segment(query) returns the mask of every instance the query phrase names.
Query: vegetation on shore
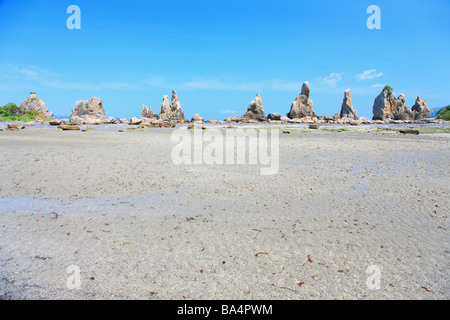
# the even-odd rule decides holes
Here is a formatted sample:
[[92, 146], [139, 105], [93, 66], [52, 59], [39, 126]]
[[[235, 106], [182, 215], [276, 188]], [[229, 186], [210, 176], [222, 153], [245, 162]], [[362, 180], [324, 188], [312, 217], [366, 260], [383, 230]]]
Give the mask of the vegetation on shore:
[[41, 113], [35, 110], [27, 111], [22, 108], [23, 107], [19, 107], [14, 103], [9, 103], [2, 107], [0, 105], [0, 122], [20, 121], [25, 122], [34, 121], [38, 118], [45, 120], [49, 120], [42, 117]]
[[437, 116], [436, 119], [441, 119], [445, 121], [450, 121], [450, 105], [446, 107], [445, 108], [445, 109], [440, 112]]

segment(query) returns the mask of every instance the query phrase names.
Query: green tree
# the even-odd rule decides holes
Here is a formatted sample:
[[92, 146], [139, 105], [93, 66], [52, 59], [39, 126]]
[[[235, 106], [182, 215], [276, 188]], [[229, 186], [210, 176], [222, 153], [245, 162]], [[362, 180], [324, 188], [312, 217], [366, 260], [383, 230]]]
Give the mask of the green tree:
[[388, 94], [392, 94], [393, 90], [392, 87], [391, 87], [388, 85], [386, 85], [383, 90], [383, 91], [387, 91]]
[[16, 104], [12, 103], [9, 103], [3, 107], [2, 106], [2, 110], [6, 113], [10, 115], [8, 116], [15, 116], [19, 114], [20, 113], [20, 109]]

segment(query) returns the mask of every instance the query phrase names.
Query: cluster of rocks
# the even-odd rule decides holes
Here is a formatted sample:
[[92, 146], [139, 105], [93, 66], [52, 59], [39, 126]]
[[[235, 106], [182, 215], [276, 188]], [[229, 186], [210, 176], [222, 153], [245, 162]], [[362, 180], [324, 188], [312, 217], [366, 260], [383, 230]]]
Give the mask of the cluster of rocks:
[[236, 115], [235, 116], [226, 118], [223, 122], [215, 120], [209, 120], [208, 123], [255, 123], [259, 122], [280, 123], [308, 123], [312, 124], [317, 123], [350, 123], [355, 124], [364, 123], [368, 123], [370, 119], [364, 118], [358, 118], [356, 111], [353, 109], [350, 92], [349, 88], [345, 92], [343, 103], [341, 108], [341, 112], [331, 117], [321, 116], [317, 116], [317, 115], [313, 108], [313, 102], [310, 96], [310, 86], [309, 82], [304, 82], [300, 93], [292, 103], [289, 111], [285, 116], [281, 116], [279, 112], [271, 113], [265, 116], [262, 100], [259, 94], [256, 97], [250, 104], [246, 112], [240, 117]]
[[[309, 82], [304, 82], [300, 93], [292, 103], [290, 110], [284, 117], [277, 113], [270, 113], [265, 117], [261, 98], [258, 93], [256, 98], [250, 103], [246, 113], [240, 117], [236, 115], [225, 119], [222, 123], [247, 123], [264, 122], [287, 123], [328, 123], [349, 124], [354, 125], [376, 123], [405, 123], [415, 121], [429, 122], [430, 113], [425, 102], [419, 96], [411, 110], [405, 105], [406, 97], [402, 94], [396, 99], [393, 93], [389, 94], [384, 89], [375, 100], [373, 108], [374, 118], [371, 120], [365, 117], [359, 117], [354, 107], [352, 102], [350, 89], [345, 90], [340, 112], [332, 116], [318, 116], [313, 108], [313, 102], [310, 98], [310, 86]], [[213, 120], [207, 122], [216, 123], [221, 121]]]
[[411, 110], [405, 103], [406, 99], [405, 94], [401, 94], [396, 98], [394, 93], [384, 89], [375, 99], [373, 107], [373, 120], [386, 121], [393, 120], [406, 121], [421, 120], [430, 117], [430, 112], [425, 101], [418, 97], [417, 98], [414, 105]]
[[81, 124], [101, 124], [106, 122], [105, 110], [101, 99], [97, 97], [93, 97], [88, 100], [81, 100], [76, 102], [70, 116], [70, 123], [74, 125]]
[[[313, 108], [313, 102], [310, 97], [310, 82], [304, 82], [300, 93], [292, 103], [289, 111], [284, 117], [276, 112], [265, 115], [262, 99], [259, 94], [251, 101], [245, 113], [240, 117], [236, 115], [222, 120], [208, 120], [207, 123], [258, 123], [262, 122], [277, 123], [307, 123], [311, 124], [328, 123], [350, 124], [354, 125], [376, 123], [405, 123], [417, 121], [430, 122], [430, 112], [425, 101], [418, 96], [411, 110], [406, 104], [405, 94], [401, 94], [396, 98], [394, 93], [384, 89], [375, 99], [373, 107], [373, 119], [359, 117], [352, 102], [350, 89], [345, 90], [340, 112], [332, 116], [318, 116]], [[151, 110], [150, 106], [142, 106], [141, 117], [134, 117], [130, 119], [117, 119], [113, 117], [106, 118], [104, 106], [101, 99], [97, 97], [76, 102], [69, 119], [50, 119], [50, 125], [58, 126], [64, 130], [71, 130], [69, 126], [105, 124], [122, 124], [136, 125], [141, 128], [150, 127], [165, 127], [170, 128], [175, 127], [177, 123], [190, 123], [189, 128], [204, 127], [204, 118], [195, 113], [190, 121], [186, 119], [176, 92], [172, 90], [171, 104], [168, 96], [164, 95], [159, 115]], [[31, 93], [29, 97], [22, 102], [21, 107], [27, 111], [35, 110], [44, 117], [53, 118], [53, 113], [50, 112], [45, 104], [35, 93]], [[42, 122], [39, 118], [36, 122]], [[17, 130], [15, 127], [10, 130]]]
[[168, 95], [164, 95], [159, 115], [153, 112], [150, 106], [142, 106], [141, 118], [135, 117], [131, 118], [128, 123], [131, 125], [137, 125], [142, 128], [147, 127], [158, 127], [171, 128], [176, 126], [176, 123], [182, 123], [186, 122], [184, 113], [181, 107], [180, 100], [175, 90], [172, 90], [171, 105], [170, 104]]

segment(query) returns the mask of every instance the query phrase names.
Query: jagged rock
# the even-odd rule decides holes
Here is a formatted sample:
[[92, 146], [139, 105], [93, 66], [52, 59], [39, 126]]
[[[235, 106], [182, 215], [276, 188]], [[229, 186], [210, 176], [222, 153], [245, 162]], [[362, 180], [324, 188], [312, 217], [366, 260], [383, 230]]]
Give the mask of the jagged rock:
[[101, 99], [97, 97], [94, 97], [86, 101], [82, 100], [76, 102], [73, 110], [72, 110], [70, 118], [78, 117], [84, 119], [99, 119], [104, 120], [106, 119], [105, 112]]
[[299, 118], [303, 118], [307, 116], [314, 117], [318, 117], [313, 109], [313, 103], [311, 99], [309, 99], [310, 89], [309, 82], [303, 83], [301, 93], [297, 96], [296, 100], [292, 103], [291, 108], [287, 116], [291, 119]]
[[388, 119], [397, 120], [414, 120], [414, 114], [405, 103], [406, 99], [404, 94], [400, 94], [398, 98], [395, 98], [395, 94], [393, 92], [389, 93], [387, 90], [383, 90], [376, 98], [374, 101], [373, 110], [373, 120], [380, 120], [384, 121]]
[[210, 120], [208, 120], [207, 123], [212, 124], [219, 124], [223, 123], [223, 121], [212, 119]]
[[143, 120], [139, 118], [135, 117], [133, 117], [133, 119], [132, 117], [128, 123], [130, 125], [137, 125], [141, 124]]
[[166, 120], [170, 120], [171, 110], [171, 108], [169, 100], [167, 95], [163, 95], [163, 100], [160, 111], [160, 119], [166, 121]]
[[35, 93], [31, 93], [30, 96], [23, 101], [20, 106], [21, 107], [26, 111], [38, 111], [41, 115], [43, 117], [47, 118], [51, 118], [53, 117], [53, 113], [49, 112], [49, 111], [46, 105]]
[[114, 117], [108, 117], [104, 122], [104, 123], [109, 124], [116, 124], [118, 122], [116, 118]]
[[194, 114], [191, 120], [191, 122], [203, 122], [204, 120], [205, 119], [198, 114]]
[[161, 120], [167, 121], [180, 122], [185, 122], [185, 116], [180, 104], [180, 99], [179, 99], [175, 90], [172, 90], [172, 99], [171, 97], [172, 104], [172, 108], [170, 105], [167, 95], [163, 96], [163, 102], [161, 107], [160, 114], [159, 116]]
[[159, 119], [159, 115], [153, 112], [150, 106], [148, 107], [144, 105], [142, 106], [142, 110], [141, 117], [143, 118], [154, 119], [152, 118]]
[[258, 93], [256, 97], [254, 100], [252, 100], [246, 112], [241, 116], [241, 120], [244, 122], [249, 122], [249, 120], [255, 120], [259, 122], [266, 121], [265, 116], [264, 109], [262, 103], [262, 99]]
[[427, 106], [427, 103], [418, 96], [416, 99], [415, 103], [411, 109], [414, 113], [414, 120], [419, 120], [423, 119], [430, 118], [430, 112]]
[[119, 118], [119, 123], [122, 124], [128, 124], [129, 123], [128, 119], [122, 118], [120, 120]]
[[267, 119], [270, 120], [277, 121], [281, 120], [281, 115], [278, 113], [270, 113], [269, 115], [268, 113]]
[[170, 119], [171, 121], [180, 122], [184, 122], [185, 120], [185, 116], [180, 104], [180, 99], [179, 99], [175, 90], [172, 90], [172, 99], [171, 97], [172, 102], [171, 115]]
[[344, 99], [341, 107], [340, 116], [341, 118], [345, 117], [350, 119], [353, 120], [358, 120], [359, 118], [356, 111], [353, 107], [351, 97], [351, 91], [352, 90], [349, 89], [345, 90]]

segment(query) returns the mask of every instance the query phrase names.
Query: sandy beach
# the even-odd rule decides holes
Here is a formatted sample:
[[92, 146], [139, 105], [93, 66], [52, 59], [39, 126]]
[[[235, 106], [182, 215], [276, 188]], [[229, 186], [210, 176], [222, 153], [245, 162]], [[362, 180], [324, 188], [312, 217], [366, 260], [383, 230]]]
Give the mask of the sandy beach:
[[[291, 125], [290, 134], [280, 134], [278, 174], [261, 176], [258, 165], [210, 165], [206, 164], [174, 165], [171, 159], [173, 129], [155, 128], [129, 130], [128, 125], [66, 133], [45, 125], [14, 132], [0, 132], [0, 297], [4, 299], [450, 299], [449, 261], [450, 255], [449, 210], [450, 134], [401, 135], [397, 132], [365, 131], [308, 130], [306, 125]], [[68, 283], [70, 265], [80, 269], [79, 288], [69, 288]], [[369, 284], [374, 269], [379, 271], [379, 286], [374, 288]]]

